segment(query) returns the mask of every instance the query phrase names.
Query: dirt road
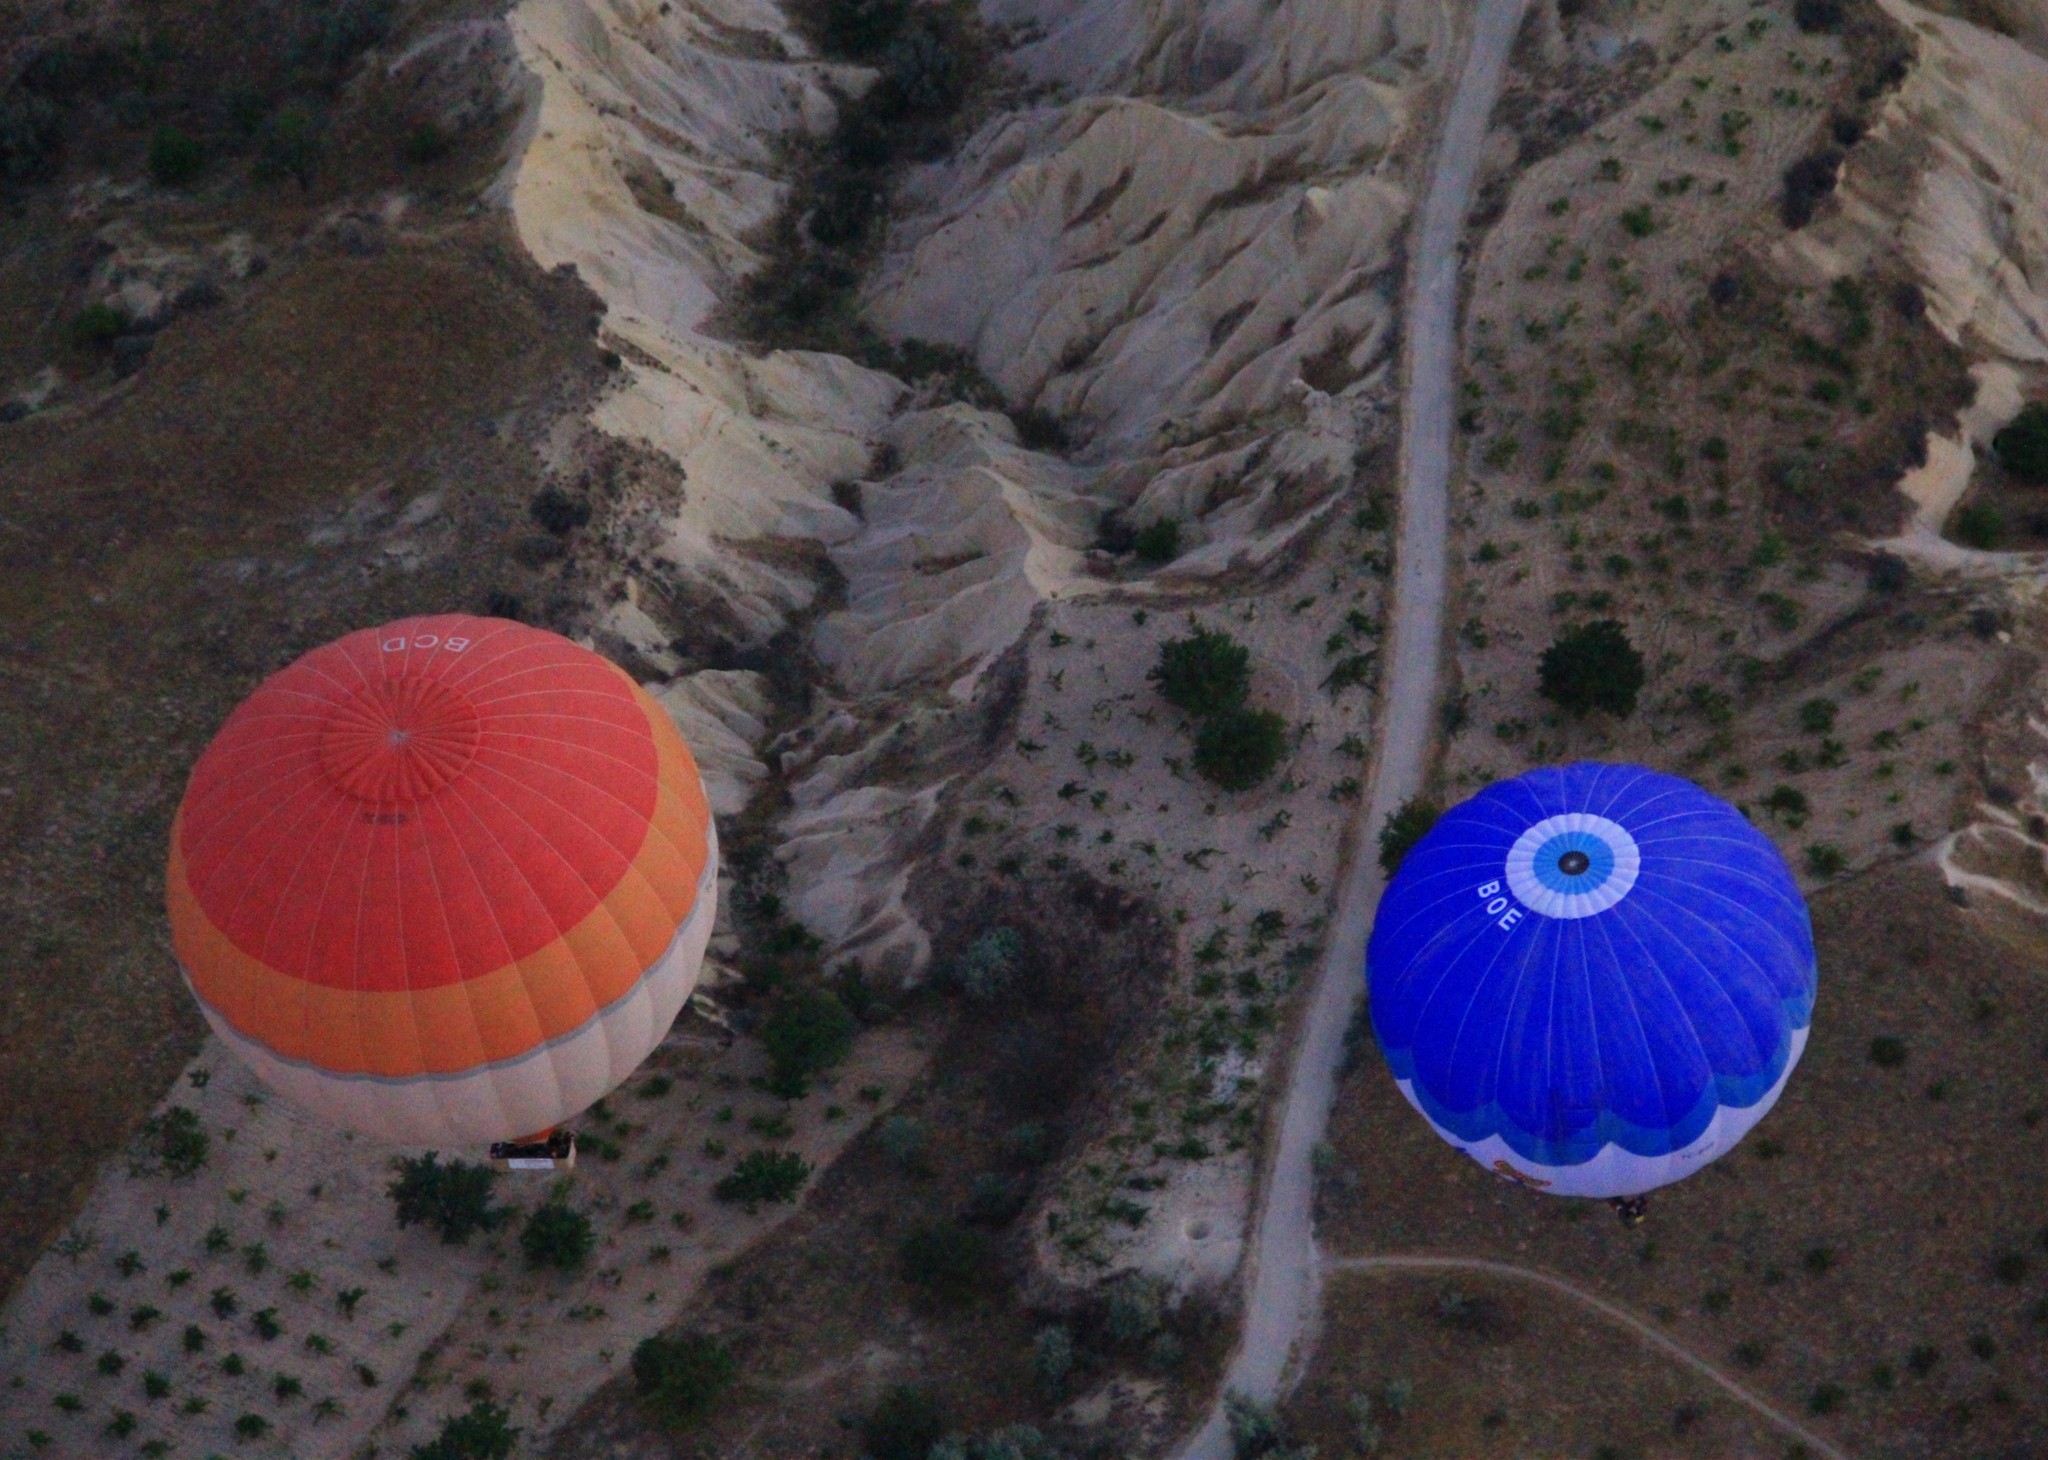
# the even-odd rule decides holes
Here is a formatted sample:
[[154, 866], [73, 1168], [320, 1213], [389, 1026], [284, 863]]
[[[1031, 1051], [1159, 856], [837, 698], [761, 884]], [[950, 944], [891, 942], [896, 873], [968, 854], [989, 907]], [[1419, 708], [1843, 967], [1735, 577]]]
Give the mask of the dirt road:
[[[1318, 969], [1285, 1096], [1278, 1141], [1267, 1172], [1248, 1256], [1249, 1286], [1243, 1330], [1222, 1387], [1267, 1402], [1279, 1395], [1294, 1349], [1318, 1315], [1321, 1287], [1313, 1231], [1313, 1152], [1327, 1127], [1345, 1031], [1361, 994], [1364, 945], [1381, 884], [1374, 837], [1387, 816], [1420, 788], [1435, 736], [1442, 643], [1460, 238], [1474, 188], [1480, 150], [1527, 0], [1481, 0], [1472, 21], [1469, 49], [1445, 120], [1415, 236], [1406, 327], [1408, 373], [1402, 437], [1403, 480], [1393, 608], [1393, 637], [1380, 709], [1380, 732], [1371, 799], [1353, 834], [1349, 872], [1339, 898], [1334, 936]], [[1187, 1460], [1227, 1460], [1231, 1447], [1220, 1401], [1183, 1452]]]

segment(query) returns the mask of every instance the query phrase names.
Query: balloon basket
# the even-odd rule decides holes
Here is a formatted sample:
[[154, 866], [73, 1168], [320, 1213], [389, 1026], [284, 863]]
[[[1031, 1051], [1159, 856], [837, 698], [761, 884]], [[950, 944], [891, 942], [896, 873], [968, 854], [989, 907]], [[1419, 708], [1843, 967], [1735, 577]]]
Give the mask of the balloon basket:
[[576, 1163], [575, 1133], [567, 1130], [557, 1130], [540, 1139], [493, 1143], [488, 1150], [492, 1166], [501, 1171], [544, 1171], [573, 1170]]

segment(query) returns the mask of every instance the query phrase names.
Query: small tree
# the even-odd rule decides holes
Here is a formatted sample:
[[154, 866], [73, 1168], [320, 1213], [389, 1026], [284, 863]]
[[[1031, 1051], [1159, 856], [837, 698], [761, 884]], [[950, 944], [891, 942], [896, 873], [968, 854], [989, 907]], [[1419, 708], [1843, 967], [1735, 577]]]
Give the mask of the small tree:
[[204, 164], [204, 152], [198, 140], [175, 126], [163, 126], [152, 135], [148, 153], [148, 167], [153, 180], [161, 186], [170, 187], [182, 186], [197, 177]]
[[291, 103], [278, 112], [265, 127], [261, 149], [261, 163], [267, 172], [292, 176], [303, 192], [309, 190], [322, 150], [318, 117], [310, 107], [301, 103]]
[[1977, 501], [1963, 506], [1955, 515], [1952, 534], [1958, 542], [1970, 548], [1987, 551], [1996, 550], [2003, 545], [2006, 533], [2006, 523], [2003, 515], [1995, 505], [1985, 501]]
[[1379, 860], [1384, 872], [1391, 877], [1410, 851], [1433, 826], [1441, 814], [1441, 809], [1435, 801], [1423, 795], [1408, 798], [1398, 809], [1388, 815], [1379, 834]]
[[2048, 402], [2033, 402], [2026, 406], [2013, 421], [1994, 436], [1993, 447], [2000, 464], [2020, 480], [2033, 485], [2048, 485]]
[[738, 1363], [725, 1345], [706, 1335], [689, 1334], [673, 1337], [653, 1336], [641, 1342], [634, 1351], [630, 1365], [641, 1401], [658, 1422], [673, 1430], [697, 1424], [730, 1388], [738, 1375]]
[[1642, 657], [1630, 641], [1622, 624], [1610, 618], [1584, 624], [1561, 635], [1542, 655], [1539, 667], [1540, 693], [1574, 716], [1598, 709], [1622, 719], [1632, 713], [1647, 677]]
[[796, 1099], [807, 1093], [809, 1077], [842, 1061], [852, 1048], [855, 1020], [835, 994], [822, 988], [809, 987], [787, 993], [779, 999], [761, 1028], [761, 1039], [774, 1067], [769, 1088], [785, 1098]]
[[437, 1153], [430, 1151], [423, 1157], [402, 1159], [398, 1164], [399, 1176], [388, 1188], [401, 1228], [417, 1222], [433, 1226], [445, 1244], [462, 1245], [474, 1231], [494, 1229], [510, 1216], [510, 1209], [491, 1206], [491, 1195], [498, 1173], [491, 1167], [457, 1160], [440, 1166]]
[[1203, 725], [1196, 738], [1194, 760], [1197, 771], [1223, 789], [1237, 791], [1248, 789], [1264, 780], [1278, 764], [1286, 749], [1285, 722], [1277, 712], [1266, 710], [1256, 711], [1239, 707], [1214, 715]]
[[507, 1460], [521, 1431], [508, 1425], [509, 1412], [488, 1401], [478, 1401], [466, 1414], [447, 1416], [435, 1441], [411, 1448], [411, 1460]]
[[1223, 631], [1200, 629], [1189, 637], [1162, 643], [1158, 663], [1148, 675], [1168, 702], [1197, 716], [1210, 717], [1241, 707], [1250, 686], [1249, 650]]
[[904, 1242], [899, 1252], [904, 1280], [934, 1296], [949, 1302], [969, 1302], [983, 1292], [993, 1269], [989, 1240], [979, 1232], [953, 1221], [917, 1227]]
[[519, 1241], [529, 1267], [536, 1268], [550, 1267], [567, 1272], [580, 1269], [596, 1245], [591, 1224], [586, 1215], [570, 1207], [560, 1196], [549, 1199], [530, 1214], [520, 1234]]
[[757, 1150], [740, 1159], [732, 1172], [715, 1184], [714, 1193], [717, 1200], [742, 1203], [750, 1213], [762, 1202], [781, 1203], [795, 1201], [813, 1168], [794, 1152]]
[[1144, 562], [1158, 564], [1169, 562], [1179, 556], [1180, 524], [1172, 519], [1159, 519], [1136, 532], [1133, 544], [1137, 556]]
[[933, 1447], [946, 1435], [946, 1417], [934, 1397], [927, 1390], [902, 1384], [887, 1391], [863, 1424], [862, 1437], [867, 1454], [874, 1460], [926, 1460]]

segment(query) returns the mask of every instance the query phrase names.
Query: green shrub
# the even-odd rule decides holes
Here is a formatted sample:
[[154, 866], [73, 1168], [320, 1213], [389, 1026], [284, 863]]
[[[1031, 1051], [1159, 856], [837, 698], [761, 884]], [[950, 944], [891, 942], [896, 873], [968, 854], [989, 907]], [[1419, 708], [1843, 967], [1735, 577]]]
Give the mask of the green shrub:
[[1022, 948], [1021, 938], [1012, 928], [999, 927], [982, 934], [969, 948], [952, 971], [952, 979], [969, 998], [983, 1002], [995, 999], [1008, 992], [1014, 981]]
[[309, 105], [293, 103], [284, 107], [267, 122], [263, 130], [259, 156], [259, 170], [270, 176], [291, 176], [303, 191], [309, 190], [323, 150], [319, 118]]
[[1397, 809], [1388, 815], [1379, 834], [1379, 860], [1384, 872], [1392, 877], [1406, 856], [1441, 816], [1441, 808], [1434, 800], [1420, 794], [1408, 799]]
[[1993, 449], [2001, 465], [2019, 479], [2032, 485], [2048, 485], [2048, 402], [2033, 402], [2026, 406], [2013, 421], [1993, 437]]
[[870, 1460], [926, 1460], [933, 1447], [943, 1439], [948, 1427], [944, 1412], [931, 1392], [911, 1385], [897, 1385], [888, 1390], [862, 1423], [862, 1440]]
[[162, 1173], [178, 1179], [192, 1176], [205, 1164], [209, 1150], [209, 1140], [195, 1112], [182, 1106], [173, 1106], [158, 1115], [153, 1115], [143, 1122], [130, 1161], [132, 1171], [148, 1174]]
[[1840, 849], [1828, 843], [1815, 843], [1807, 848], [1806, 859], [1809, 872], [1816, 876], [1831, 878], [1840, 874], [1847, 866], [1846, 857]]
[[1803, 702], [1798, 708], [1798, 718], [1801, 729], [1807, 733], [1825, 734], [1833, 730], [1839, 709], [1835, 702], [1824, 697], [1816, 697]]
[[719, 1201], [742, 1203], [750, 1213], [762, 1202], [783, 1203], [795, 1201], [813, 1168], [795, 1152], [756, 1150], [741, 1158], [732, 1172], [715, 1184], [714, 1195]]
[[918, 1227], [902, 1244], [900, 1256], [902, 1275], [907, 1282], [944, 1302], [969, 1302], [985, 1292], [992, 1269], [993, 1257], [987, 1237], [954, 1221]]
[[798, 1098], [807, 1092], [810, 1077], [842, 1061], [851, 1050], [856, 1025], [854, 1018], [834, 993], [822, 988], [810, 987], [789, 992], [780, 997], [761, 1028], [761, 1040], [773, 1066], [769, 1089], [786, 1098]]
[[1160, 519], [1138, 530], [1132, 542], [1137, 556], [1142, 561], [1155, 564], [1170, 562], [1179, 555], [1180, 524], [1172, 519]]
[[2006, 524], [2003, 515], [1995, 505], [1982, 500], [1965, 505], [1955, 515], [1952, 536], [1965, 547], [1987, 551], [1996, 550], [2003, 544], [2006, 534]]
[[1189, 637], [1163, 642], [1157, 664], [1148, 675], [1168, 702], [1196, 716], [1214, 716], [1242, 706], [1250, 686], [1249, 649], [1235, 641], [1228, 633], [1219, 630], [1199, 629]]
[[653, 1336], [641, 1342], [632, 1354], [631, 1367], [640, 1401], [659, 1423], [674, 1430], [698, 1423], [733, 1385], [739, 1368], [729, 1349], [717, 1340], [699, 1333], [673, 1337]]
[[1642, 656], [1633, 646], [1621, 622], [1604, 618], [1567, 631], [1543, 652], [1539, 665], [1539, 692], [1572, 715], [1583, 715], [1596, 709], [1623, 719], [1632, 713], [1647, 676]]
[[426, 166], [446, 156], [452, 148], [453, 142], [447, 132], [437, 124], [430, 120], [418, 124], [407, 131], [401, 144], [400, 154], [403, 161], [413, 166]]
[[466, 1414], [446, 1416], [438, 1436], [429, 1444], [411, 1447], [411, 1460], [507, 1460], [521, 1431], [508, 1425], [509, 1412], [486, 1400], [476, 1402]]
[[1904, 1041], [1897, 1036], [1881, 1035], [1872, 1039], [1869, 1046], [1869, 1060], [1882, 1068], [1895, 1068], [1906, 1062], [1908, 1051]]
[[262, 1416], [251, 1413], [245, 1413], [237, 1418], [233, 1427], [238, 1438], [249, 1440], [259, 1439], [270, 1430], [270, 1422]]
[[1644, 203], [1623, 212], [1620, 216], [1621, 227], [1630, 237], [1639, 239], [1648, 237], [1657, 231], [1658, 226], [1651, 205]]
[[877, 55], [901, 34], [910, 12], [910, 0], [827, 0], [820, 21], [821, 37], [829, 53], [857, 59]]
[[84, 307], [70, 322], [68, 333], [73, 344], [84, 349], [103, 349], [110, 346], [115, 338], [127, 331], [130, 323], [128, 316], [118, 308], [103, 302], [97, 302]]
[[492, 1167], [456, 1160], [440, 1166], [436, 1152], [430, 1151], [422, 1157], [402, 1159], [398, 1164], [399, 1176], [386, 1191], [394, 1202], [400, 1228], [419, 1222], [434, 1227], [444, 1244], [462, 1245], [474, 1231], [492, 1231], [511, 1215], [509, 1208], [493, 1208], [490, 1197], [498, 1174]]
[[0, 95], [0, 184], [18, 184], [45, 180], [56, 173], [63, 146], [62, 111], [50, 98], [17, 84]]
[[147, 162], [152, 179], [162, 187], [180, 187], [196, 178], [203, 168], [205, 159], [204, 150], [197, 139], [177, 127], [167, 125], [157, 129], [149, 144]]
[[1034, 1375], [1044, 1390], [1054, 1399], [1062, 1394], [1075, 1362], [1075, 1349], [1072, 1332], [1065, 1325], [1051, 1325], [1040, 1330], [1034, 1340], [1032, 1364]]
[[1279, 713], [1238, 708], [1212, 716], [1201, 726], [1195, 740], [1194, 765], [1202, 776], [1228, 791], [1246, 790], [1264, 780], [1278, 764], [1286, 751], [1286, 725]]
[[569, 1206], [560, 1196], [545, 1201], [529, 1215], [520, 1233], [519, 1242], [529, 1267], [574, 1271], [584, 1264], [596, 1244], [589, 1217]]

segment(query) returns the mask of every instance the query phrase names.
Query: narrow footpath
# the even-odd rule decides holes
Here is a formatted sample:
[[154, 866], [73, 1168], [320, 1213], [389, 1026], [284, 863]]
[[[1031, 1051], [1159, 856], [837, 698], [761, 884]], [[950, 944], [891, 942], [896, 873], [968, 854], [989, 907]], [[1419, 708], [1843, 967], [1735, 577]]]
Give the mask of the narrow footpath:
[[1586, 1307], [1630, 1332], [1655, 1350], [1698, 1373], [1776, 1427], [1803, 1444], [1820, 1460], [1851, 1460], [1847, 1454], [1696, 1353], [1660, 1331], [1656, 1326], [1617, 1304], [1552, 1273], [1489, 1259], [1418, 1255], [1385, 1255], [1334, 1260], [1326, 1265], [1328, 1271], [1420, 1273], [1446, 1271], [1470, 1272], [1502, 1277], [1539, 1286]]

